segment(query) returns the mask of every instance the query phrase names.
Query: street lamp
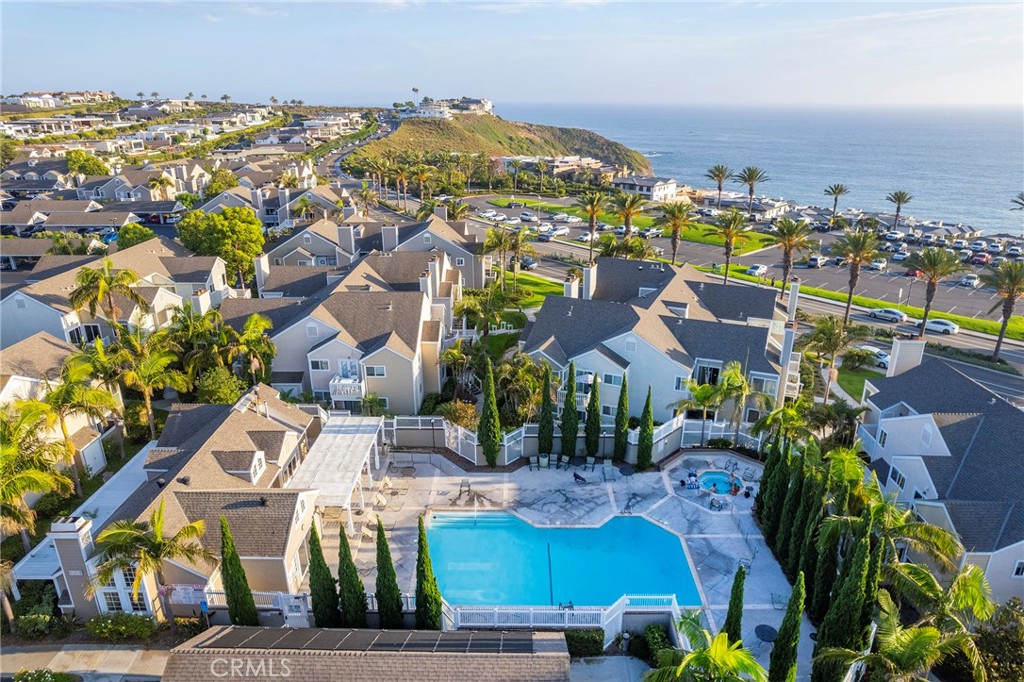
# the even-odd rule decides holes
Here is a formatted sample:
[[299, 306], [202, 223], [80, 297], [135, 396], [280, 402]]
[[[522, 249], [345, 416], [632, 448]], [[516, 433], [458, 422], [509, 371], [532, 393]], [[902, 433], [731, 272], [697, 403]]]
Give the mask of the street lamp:
[[601, 449], [602, 459], [606, 458], [606, 441], [607, 431], [602, 429], [601, 436]]
[[436, 419], [431, 419], [431, 430], [432, 444], [432, 448], [436, 448]]

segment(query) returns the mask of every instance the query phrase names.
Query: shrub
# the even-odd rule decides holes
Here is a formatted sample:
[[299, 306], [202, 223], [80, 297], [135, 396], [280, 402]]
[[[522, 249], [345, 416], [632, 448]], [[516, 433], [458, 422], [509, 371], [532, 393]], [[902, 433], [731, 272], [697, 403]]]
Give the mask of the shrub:
[[584, 657], [601, 656], [604, 652], [604, 631], [600, 629], [571, 629], [564, 632], [569, 655], [573, 657]]
[[233, 374], [227, 367], [216, 367], [203, 373], [196, 384], [196, 401], [200, 403], [215, 404], [235, 404], [245, 390], [245, 384]]
[[674, 649], [666, 629], [662, 624], [652, 623], [646, 627], [644, 635], [646, 638], [651, 657], [657, 660], [659, 651], [666, 649]]
[[77, 678], [72, 674], [61, 672], [55, 672], [46, 668], [30, 670], [23, 670], [13, 675], [13, 682], [74, 682]]
[[186, 639], [190, 639], [206, 631], [207, 627], [205, 618], [175, 618], [175, 623], [178, 633], [178, 635]]
[[27, 639], [41, 639], [49, 634], [53, 625], [54, 618], [51, 614], [41, 613], [30, 613], [25, 615], [16, 617], [15, 622], [15, 628], [18, 636]]
[[842, 358], [842, 368], [851, 371], [855, 371], [865, 367], [874, 365], [875, 357], [871, 351], [854, 349], [845, 353]]
[[428, 393], [424, 398], [419, 414], [422, 415], [430, 415], [437, 414], [438, 407], [441, 403], [445, 402], [441, 393]]
[[731, 449], [733, 445], [731, 440], [726, 438], [712, 438], [707, 441], [707, 447], [714, 449]]
[[96, 616], [88, 620], [85, 626], [88, 633], [95, 638], [112, 642], [120, 642], [137, 639], [147, 641], [154, 635], [158, 628], [157, 623], [150, 617], [145, 615], [126, 613], [111, 613]]
[[632, 656], [648, 662], [651, 658], [651, 653], [649, 644], [645, 636], [640, 634], [632, 634], [628, 646], [628, 653]]

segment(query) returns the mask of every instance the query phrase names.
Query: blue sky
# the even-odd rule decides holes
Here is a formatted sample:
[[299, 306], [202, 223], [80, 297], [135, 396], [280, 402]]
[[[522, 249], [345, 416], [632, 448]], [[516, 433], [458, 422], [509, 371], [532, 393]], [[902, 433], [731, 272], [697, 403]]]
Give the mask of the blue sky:
[[1024, 5], [1020, 3], [820, 3], [734, 2], [713, 3], [569, 2], [423, 2], [409, 1], [278, 3], [236, 2], [2, 2], [2, 93], [36, 89], [110, 88], [121, 94], [156, 90], [165, 95], [208, 94], [212, 100], [227, 91], [237, 101], [265, 101], [271, 96], [329, 104], [379, 105], [410, 97], [413, 85], [430, 96], [484, 96], [500, 102], [635, 103], [767, 106], [1024, 106]]

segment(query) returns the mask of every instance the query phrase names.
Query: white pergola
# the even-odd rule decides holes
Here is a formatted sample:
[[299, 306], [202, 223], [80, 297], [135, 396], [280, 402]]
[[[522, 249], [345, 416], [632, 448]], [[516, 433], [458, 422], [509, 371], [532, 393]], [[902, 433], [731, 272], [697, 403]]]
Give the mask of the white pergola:
[[306, 457], [286, 487], [298, 489], [310, 489], [318, 491], [317, 504], [322, 507], [341, 507], [348, 511], [348, 530], [350, 534], [354, 532], [351, 510], [353, 493], [358, 492], [360, 508], [365, 508], [365, 501], [362, 490], [362, 476], [364, 471], [371, 477], [370, 460], [372, 455], [374, 471], [380, 468], [379, 447], [383, 425], [383, 417], [342, 416], [331, 414]]

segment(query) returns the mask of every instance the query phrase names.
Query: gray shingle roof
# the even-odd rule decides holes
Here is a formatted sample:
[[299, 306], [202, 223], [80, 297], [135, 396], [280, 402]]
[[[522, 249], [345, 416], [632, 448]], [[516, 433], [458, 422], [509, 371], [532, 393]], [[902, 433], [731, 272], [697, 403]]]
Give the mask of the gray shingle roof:
[[556, 337], [562, 352], [568, 357], [572, 358], [597, 346], [607, 339], [632, 329], [639, 321], [639, 316], [630, 306], [608, 301], [575, 299], [553, 296], [547, 298], [523, 341], [525, 352], [536, 351], [551, 338]]
[[361, 291], [357, 292], [339, 292], [331, 295], [312, 312], [313, 316], [340, 329], [338, 336], [340, 340], [360, 348], [368, 354], [386, 345], [408, 357], [413, 357], [419, 344], [424, 294], [417, 292]]
[[220, 518], [225, 516], [240, 556], [247, 557], [279, 557], [284, 555], [298, 499], [302, 491], [270, 490], [178, 490], [172, 493], [182, 512], [189, 522], [203, 520], [206, 528], [200, 542], [205, 548], [219, 555], [221, 548]]
[[230, 298], [223, 301], [219, 310], [225, 322], [236, 330], [241, 330], [249, 316], [253, 314], [260, 314], [270, 319], [272, 326], [270, 336], [283, 329], [300, 316], [306, 314], [319, 304], [317, 299], [310, 299], [282, 297], [280, 298]]
[[308, 297], [327, 286], [328, 282], [327, 278], [328, 274], [340, 274], [340, 270], [335, 266], [323, 266], [273, 265], [264, 280], [263, 292], [279, 293], [285, 297]]
[[661, 316], [661, 320], [676, 338], [684, 351], [690, 358], [700, 358], [720, 360], [724, 362], [738, 361], [749, 371], [777, 374], [779, 369], [771, 364], [765, 353], [769, 332], [769, 328]]
[[160, 259], [169, 276], [177, 282], [204, 283], [209, 279], [211, 272], [217, 260], [216, 257], [191, 256], [187, 257], [164, 257]]
[[45, 332], [39, 332], [6, 348], [0, 354], [0, 377], [19, 376], [33, 379], [56, 378], [65, 360], [77, 351], [73, 346]]

